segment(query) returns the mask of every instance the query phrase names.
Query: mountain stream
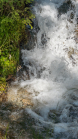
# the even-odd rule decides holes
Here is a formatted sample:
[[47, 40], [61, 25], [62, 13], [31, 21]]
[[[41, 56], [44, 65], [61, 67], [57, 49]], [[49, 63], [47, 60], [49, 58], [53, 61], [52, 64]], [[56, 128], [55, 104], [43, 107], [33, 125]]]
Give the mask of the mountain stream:
[[36, 0], [35, 2], [35, 6], [33, 7], [33, 11], [35, 14], [36, 18], [38, 22], [39, 31], [37, 33], [37, 40], [34, 47], [30, 50], [23, 49], [21, 50], [23, 63], [27, 70], [29, 75], [29, 79], [25, 79], [27, 75], [23, 73], [24, 75], [24, 80], [22, 79], [21, 78], [19, 82], [18, 80], [12, 84], [19, 84], [20, 88], [24, 88], [25, 89], [29, 92], [31, 92], [32, 100], [34, 106], [30, 108], [25, 109], [28, 114], [29, 114], [35, 119], [36, 123], [36, 128], [40, 129], [40, 128], [44, 126], [49, 128], [51, 132], [51, 135], [49, 135], [49, 139], [78, 139], [78, 45], [76, 36], [76, 32], [78, 16], [78, 1], [72, 0]]

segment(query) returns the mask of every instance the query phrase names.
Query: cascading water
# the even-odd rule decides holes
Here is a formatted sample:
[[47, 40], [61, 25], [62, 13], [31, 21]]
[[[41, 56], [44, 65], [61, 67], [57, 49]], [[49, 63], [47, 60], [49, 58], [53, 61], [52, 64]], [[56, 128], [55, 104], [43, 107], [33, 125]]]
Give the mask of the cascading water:
[[[57, 0], [36, 0], [35, 7], [34, 5], [34, 10], [36, 17], [38, 21], [38, 25], [40, 29], [37, 34], [37, 42], [35, 47], [31, 50], [21, 50], [23, 62], [26, 67], [29, 71], [29, 75], [30, 79], [25, 81], [21, 80], [19, 83], [20, 87], [25, 88], [30, 92], [32, 93], [32, 100], [34, 104], [34, 107], [30, 109], [26, 109], [27, 112], [37, 121], [37, 125], [40, 126], [46, 126], [52, 129], [53, 129], [53, 133], [52, 137], [49, 137], [49, 139], [78, 139], [78, 45], [75, 40], [75, 29], [77, 25], [77, 19], [76, 21], [78, 14], [77, 10], [78, 8], [78, 1]], [[61, 7], [67, 3], [68, 1], [68, 5], [67, 10]]]

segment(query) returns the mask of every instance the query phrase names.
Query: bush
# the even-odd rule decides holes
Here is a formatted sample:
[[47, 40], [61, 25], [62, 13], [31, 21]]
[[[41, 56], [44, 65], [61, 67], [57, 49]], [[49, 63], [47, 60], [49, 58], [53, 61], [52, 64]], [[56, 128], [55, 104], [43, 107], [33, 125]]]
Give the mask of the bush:
[[[8, 76], [8, 75], [13, 74], [16, 72], [17, 66], [19, 63], [19, 45], [23, 38], [23, 34], [28, 35], [25, 32], [25, 25], [30, 25], [32, 30], [32, 26], [31, 23], [33, 22], [31, 22], [34, 17], [34, 16], [31, 12], [29, 7], [27, 7], [27, 4], [29, 4], [34, 0], [1, 0], [0, 3], [0, 81], [4, 79], [5, 81]], [[27, 37], [26, 35], [25, 39]]]

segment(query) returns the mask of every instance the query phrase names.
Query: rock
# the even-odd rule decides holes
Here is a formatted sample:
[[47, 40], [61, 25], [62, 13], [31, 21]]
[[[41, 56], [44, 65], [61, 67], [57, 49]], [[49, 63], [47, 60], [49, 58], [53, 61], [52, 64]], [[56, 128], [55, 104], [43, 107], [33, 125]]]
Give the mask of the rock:
[[23, 107], [29, 106], [33, 106], [33, 104], [32, 104], [30, 99], [22, 99]]
[[0, 98], [0, 102], [2, 102], [2, 98]]
[[58, 123], [59, 119], [58, 116], [59, 118], [59, 113], [58, 112], [54, 110], [50, 110], [49, 115], [48, 113], [49, 120], [50, 118], [53, 123]]
[[12, 75], [8, 75], [8, 79], [7, 77], [6, 81], [14, 81], [15, 79], [16, 78]]
[[6, 102], [7, 98], [7, 93], [4, 93], [0, 94], [0, 102]]
[[[58, 14], [59, 12], [58, 16], [61, 16], [59, 15], [64, 14], [68, 12], [70, 8], [71, 10], [74, 9], [74, 5], [72, 4], [71, 0], [67, 0], [65, 1], [64, 2], [58, 9]], [[74, 17], [74, 16], [75, 15], [71, 16]]]
[[15, 103], [17, 102], [17, 97], [18, 99], [17, 94], [15, 91], [16, 90], [12, 90], [10, 89], [7, 96], [8, 98], [8, 102]]
[[31, 93], [27, 91], [27, 90], [23, 88], [17, 89], [16, 90], [12, 88], [10, 90], [9, 88], [8, 95], [8, 102], [13, 103], [13, 104], [24, 108], [28, 106], [33, 106], [33, 105], [31, 101]]
[[10, 116], [8, 117], [13, 121], [17, 121], [21, 116], [21, 114], [17, 112], [12, 112]]
[[28, 25], [25, 27], [28, 28], [28, 32], [27, 30], [28, 34], [27, 32], [28, 39], [28, 42], [24, 43], [26, 42], [21, 42], [20, 48], [23, 49], [31, 50], [32, 49], [36, 46], [37, 42], [37, 34], [40, 29], [38, 25], [38, 22], [36, 18], [34, 19], [33, 19], [32, 23], [33, 29], [30, 29], [32, 28]]
[[4, 136], [5, 132], [1, 127], [0, 130], [0, 138], [2, 139], [2, 136]]
[[45, 33], [43, 33], [41, 37], [41, 42], [44, 46], [47, 42], [47, 38]]

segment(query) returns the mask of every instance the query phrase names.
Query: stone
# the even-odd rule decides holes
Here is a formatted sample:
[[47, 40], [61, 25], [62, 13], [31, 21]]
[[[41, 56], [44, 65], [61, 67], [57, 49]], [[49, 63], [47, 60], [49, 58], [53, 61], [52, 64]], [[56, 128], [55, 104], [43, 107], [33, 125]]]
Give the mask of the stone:
[[20, 113], [14, 112], [13, 111], [9, 117], [12, 121], [17, 121], [17, 118], [18, 120], [21, 116]]
[[2, 98], [0, 98], [0, 102], [2, 102]]
[[32, 104], [30, 99], [22, 99], [23, 107], [30, 106], [34, 105]]
[[[71, 0], [68, 0], [64, 1], [64, 2], [58, 9], [58, 11], [59, 15], [57, 16], [59, 16], [68, 12], [69, 9], [72, 9], [70, 10], [74, 9], [74, 5], [72, 4]], [[74, 18], [74, 15], [73, 16]]]

